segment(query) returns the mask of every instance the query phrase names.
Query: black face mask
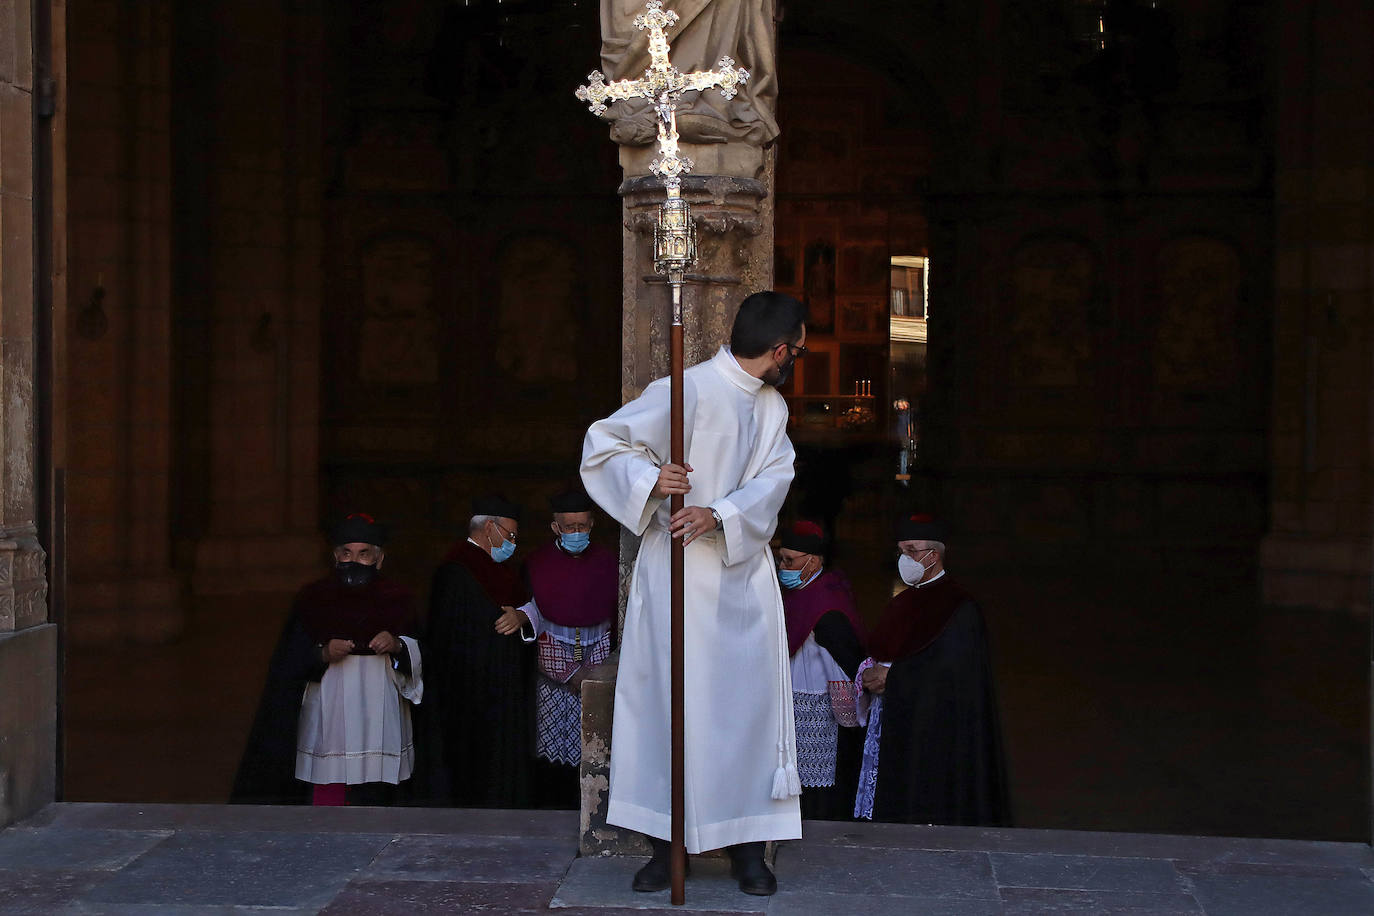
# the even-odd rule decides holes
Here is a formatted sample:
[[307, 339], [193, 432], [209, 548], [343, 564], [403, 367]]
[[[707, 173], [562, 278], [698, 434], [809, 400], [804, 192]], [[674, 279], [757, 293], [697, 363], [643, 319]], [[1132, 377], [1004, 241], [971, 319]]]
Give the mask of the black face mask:
[[347, 587], [360, 587], [369, 584], [376, 576], [377, 570], [375, 565], [364, 564], [356, 562], [338, 562], [335, 566], [336, 574], [343, 585]]
[[786, 384], [790, 377], [796, 358], [789, 355], [788, 363], [778, 368], [778, 376], [772, 383], [775, 388], [780, 388]]

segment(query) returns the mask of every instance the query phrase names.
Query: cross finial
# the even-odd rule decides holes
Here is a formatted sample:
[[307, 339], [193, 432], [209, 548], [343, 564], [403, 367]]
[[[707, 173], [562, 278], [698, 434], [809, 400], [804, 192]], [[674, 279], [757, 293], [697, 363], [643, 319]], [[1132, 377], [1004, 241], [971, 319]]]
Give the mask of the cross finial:
[[721, 58], [715, 70], [684, 73], [671, 63], [669, 42], [664, 30], [679, 20], [677, 12], [663, 9], [662, 0], [648, 0], [645, 12], [635, 17], [634, 24], [639, 30], [647, 30], [650, 65], [639, 79], [614, 81], [608, 84], [600, 71], [594, 70], [588, 75], [588, 84], [576, 89], [576, 98], [589, 103], [589, 110], [598, 116], [606, 111], [610, 102], [639, 98], [650, 100], [657, 112], [659, 156], [650, 164], [653, 172], [663, 178], [671, 194], [680, 186], [680, 175], [692, 169], [691, 160], [680, 156], [675, 116], [677, 102], [685, 91], [718, 87], [726, 101], [732, 98], [751, 75], [727, 56]]

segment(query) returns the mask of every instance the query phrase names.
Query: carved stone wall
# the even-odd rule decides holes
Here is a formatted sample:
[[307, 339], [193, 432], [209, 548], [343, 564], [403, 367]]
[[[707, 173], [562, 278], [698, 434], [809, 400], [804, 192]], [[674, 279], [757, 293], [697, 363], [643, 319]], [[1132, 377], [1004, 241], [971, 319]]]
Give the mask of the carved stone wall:
[[40, 280], [35, 275], [35, 210], [42, 206], [43, 190], [36, 181], [35, 120], [35, 65], [32, 5], [24, 0], [0, 2], [0, 828], [35, 811], [54, 798], [56, 749], [56, 627], [48, 622], [46, 556], [37, 539], [38, 475], [47, 471], [37, 466], [36, 420], [36, 299]]
[[[770, 287], [772, 274], [772, 236], [769, 171], [759, 178], [692, 174], [683, 179], [682, 196], [689, 203], [697, 232], [698, 257], [684, 288], [684, 364], [689, 367], [710, 358], [728, 339], [737, 305], [748, 294]], [[624, 268], [622, 398], [627, 401], [637, 396], [648, 383], [669, 373], [669, 337], [671, 325], [671, 291], [653, 267], [653, 230], [664, 194], [660, 180], [652, 176], [628, 177], [619, 190], [624, 203]]]
[[46, 555], [30, 527], [27, 531], [12, 532], [10, 537], [0, 541], [0, 633], [23, 629], [44, 624], [48, 620], [47, 597]]

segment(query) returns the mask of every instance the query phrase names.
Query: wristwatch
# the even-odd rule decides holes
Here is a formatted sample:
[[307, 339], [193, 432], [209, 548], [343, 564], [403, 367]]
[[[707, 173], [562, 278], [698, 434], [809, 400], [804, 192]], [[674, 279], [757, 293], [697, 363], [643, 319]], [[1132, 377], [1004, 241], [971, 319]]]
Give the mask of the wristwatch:
[[721, 516], [717, 510], [711, 507], [708, 508], [718, 530], [723, 530], [723, 521]]

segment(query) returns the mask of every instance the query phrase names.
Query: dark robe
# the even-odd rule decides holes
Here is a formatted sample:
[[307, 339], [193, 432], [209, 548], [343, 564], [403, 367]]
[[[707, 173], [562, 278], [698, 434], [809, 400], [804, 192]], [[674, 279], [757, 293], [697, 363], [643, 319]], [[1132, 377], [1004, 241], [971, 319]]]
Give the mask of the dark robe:
[[528, 601], [527, 591], [515, 571], [492, 560], [488, 552], [465, 540], [453, 548], [433, 577], [424, 660], [426, 685], [423, 732], [428, 740], [426, 786], [421, 790], [431, 803], [468, 807], [521, 807], [531, 804], [534, 787], [534, 651], [516, 635], [501, 636], [493, 628], [503, 606], [517, 607]]
[[235, 778], [229, 800], [235, 804], [310, 804], [312, 786], [294, 777], [299, 715], [306, 682], [320, 680], [327, 667], [321, 656], [320, 646], [309, 636], [294, 611], [288, 617], [269, 662], [266, 682]]
[[[615, 552], [599, 544], [591, 543], [580, 554], [571, 554], [562, 550], [555, 539], [535, 550], [524, 563], [524, 580], [533, 596], [540, 614], [547, 621], [563, 626], [592, 627], [611, 621], [617, 612], [619, 597], [619, 559]], [[536, 756], [534, 764], [536, 790], [533, 801], [538, 808], [571, 810], [580, 807], [581, 793], [579, 767], [552, 762]], [[613, 646], [615, 634], [612, 626], [611, 634]], [[559, 689], [572, 690], [564, 684]]]
[[619, 591], [619, 560], [615, 552], [599, 544], [589, 544], [581, 554], [569, 554], [560, 549], [555, 542], [549, 542], [534, 552], [526, 562], [526, 576], [542, 617], [560, 626], [587, 627], [599, 625], [611, 619], [617, 611]]
[[[320, 680], [328, 667], [321, 655], [321, 645], [331, 638], [353, 639], [356, 654], [373, 654], [366, 644], [384, 628], [395, 636], [414, 635], [414, 599], [410, 590], [379, 575], [365, 587], [344, 587], [332, 574], [299, 590], [268, 665], [267, 679], [231, 792], [230, 803], [255, 804], [309, 804], [312, 785], [294, 778], [299, 718], [306, 683]], [[398, 657], [408, 669], [409, 657], [403, 653]]]
[[[795, 655], [808, 635], [814, 634], [816, 643], [826, 650], [852, 680], [866, 654], [862, 640], [864, 631], [847, 578], [838, 569], [826, 569], [803, 589], [783, 589], [782, 593], [789, 640], [789, 654]], [[803, 787], [800, 803], [802, 818], [810, 820], [848, 820], [853, 818], [854, 801], [861, 767], [864, 732], [862, 728], [840, 727], [837, 735], [835, 783], [828, 787]]]
[[909, 588], [891, 600], [869, 643], [875, 661], [892, 661], [884, 689], [874, 813], [874, 821], [952, 825], [1010, 826], [1011, 817], [999, 715], [987, 635], [981, 609], [975, 600], [947, 576], [922, 589]]
[[408, 588], [378, 575], [364, 586], [346, 586], [332, 575], [303, 587], [296, 597], [295, 610], [307, 632], [322, 646], [332, 639], [351, 640], [354, 644], [353, 654], [373, 654], [367, 645], [375, 636], [384, 631], [396, 636], [415, 636], [417, 624], [414, 595]]

